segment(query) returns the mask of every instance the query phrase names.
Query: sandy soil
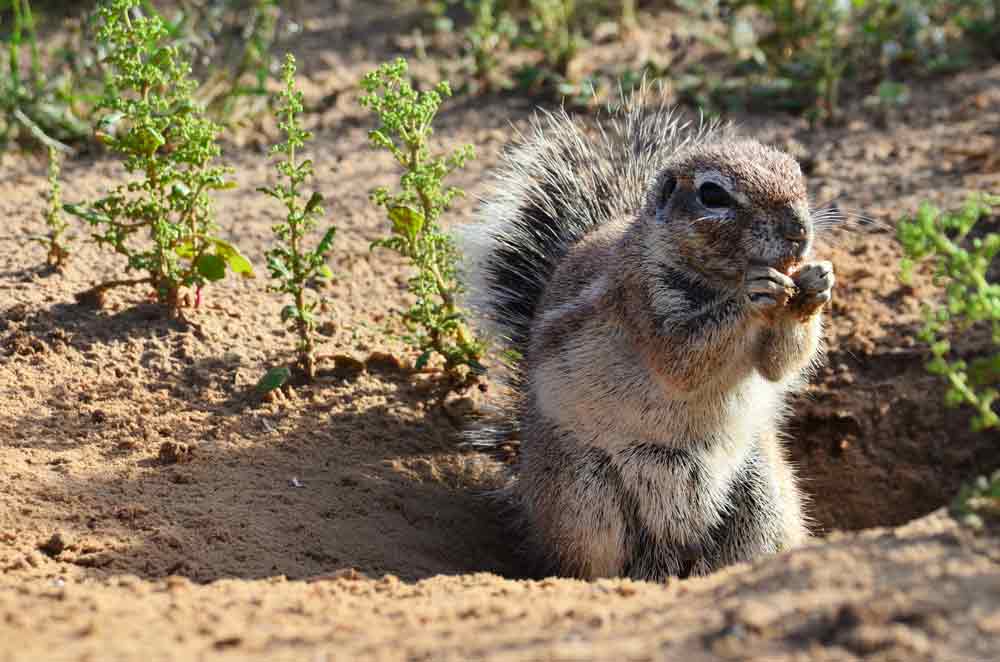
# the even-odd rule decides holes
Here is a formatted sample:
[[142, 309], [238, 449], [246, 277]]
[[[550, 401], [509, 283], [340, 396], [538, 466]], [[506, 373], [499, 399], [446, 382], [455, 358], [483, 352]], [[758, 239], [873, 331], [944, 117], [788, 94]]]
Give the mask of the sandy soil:
[[[913, 339], [920, 304], [932, 295], [928, 285], [900, 286], [892, 223], [923, 199], [955, 205], [971, 190], [1000, 190], [993, 154], [1000, 139], [1000, 65], [915, 85], [914, 100], [887, 130], [855, 102], [843, 127], [811, 130], [803, 120], [786, 116], [736, 118], [751, 132], [801, 158], [816, 200], [832, 200], [875, 218], [879, 226], [833, 235], [821, 250], [837, 265], [838, 285], [828, 327], [829, 363], [794, 406], [789, 447], [801, 468], [819, 533], [903, 526], [828, 535], [803, 550], [704, 578], [658, 586], [625, 582], [525, 581], [502, 519], [482, 493], [499, 484], [502, 469], [491, 459], [458, 447], [463, 426], [489, 391], [447, 396], [437, 373], [411, 371], [412, 354], [393, 337], [395, 313], [406, 306], [405, 269], [399, 259], [367, 248], [385, 224], [366, 196], [372, 185], [394, 181], [392, 163], [367, 147], [368, 118], [356, 105], [352, 86], [362, 73], [408, 44], [385, 19], [340, 2], [341, 11], [314, 11], [291, 46], [300, 54], [316, 142], [311, 149], [331, 222], [339, 228], [320, 344], [321, 378], [274, 401], [260, 401], [252, 386], [267, 368], [288, 361], [292, 340], [279, 324], [280, 299], [264, 290], [264, 278], [213, 285], [189, 325], [164, 319], [139, 290], [115, 292], [102, 310], [76, 304], [73, 294], [121, 270], [117, 260], [80, 241], [64, 275], [46, 274], [40, 247], [16, 239], [39, 229], [45, 163], [31, 155], [0, 155], [0, 505], [0, 660], [213, 659], [708, 659], [755, 656], [777, 660], [989, 660], [1000, 656], [1000, 554], [995, 534], [963, 531], [939, 510], [971, 476], [1000, 466], [996, 435], [970, 432], [967, 412], [942, 408], [942, 386], [922, 369], [928, 353]], [[531, 102], [504, 95], [456, 99], [442, 114], [437, 136], [446, 146], [471, 141], [480, 157], [455, 179], [471, 195], [455, 207], [453, 222], [468, 221], [485, 176], [512, 129], [527, 119]], [[263, 152], [274, 133], [266, 124], [226, 145], [240, 188], [219, 200], [219, 225], [261, 269], [276, 206], [253, 191], [273, 175]], [[64, 166], [65, 199], [74, 201], [96, 196], [120, 171], [110, 158], [81, 155]], [[960, 351], [974, 353], [982, 338], [959, 338]], [[434, 61], [415, 67], [420, 76], [434, 77]]]
[[344, 660], [693, 660], [730, 659], [803, 660], [992, 660], [1000, 644], [1000, 553], [994, 539], [976, 539], [944, 518], [932, 517], [895, 531], [874, 530], [859, 536], [835, 536], [815, 547], [798, 550], [777, 561], [730, 569], [710, 577], [658, 585], [611, 579], [592, 583], [568, 580], [508, 581], [489, 574], [439, 576], [409, 584], [392, 575], [370, 580], [351, 572], [317, 582], [229, 579], [202, 586], [177, 576], [155, 582], [128, 575], [89, 584], [50, 585], [27, 582], [0, 592], [1, 634], [18, 645], [20, 659], [166, 660], [175, 659]]

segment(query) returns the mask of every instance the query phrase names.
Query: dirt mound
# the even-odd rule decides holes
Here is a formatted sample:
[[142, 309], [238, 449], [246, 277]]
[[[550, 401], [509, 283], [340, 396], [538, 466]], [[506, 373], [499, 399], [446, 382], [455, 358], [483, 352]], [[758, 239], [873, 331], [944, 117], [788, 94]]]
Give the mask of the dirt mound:
[[844, 535], [755, 565], [734, 567], [709, 577], [658, 585], [608, 579], [591, 583], [567, 580], [511, 581], [487, 574], [440, 576], [410, 584], [390, 575], [371, 580], [351, 571], [310, 583], [284, 580], [224, 580], [201, 587], [180, 576], [152, 582], [130, 576], [80, 583], [0, 583], [0, 635], [22, 659], [172, 660], [177, 659], [309, 660], [555, 660], [744, 659], [837, 661], [861, 658], [881, 660], [990, 660], [1000, 648], [1000, 550], [993, 539], [977, 539], [940, 514], [895, 531], [877, 530], [860, 535]]

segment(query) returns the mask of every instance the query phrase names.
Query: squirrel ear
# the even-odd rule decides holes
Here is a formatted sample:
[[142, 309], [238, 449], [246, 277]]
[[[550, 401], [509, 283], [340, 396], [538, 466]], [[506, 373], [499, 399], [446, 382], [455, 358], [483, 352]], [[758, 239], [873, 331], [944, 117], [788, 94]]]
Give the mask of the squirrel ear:
[[669, 173], [663, 180], [661, 184], [661, 188], [657, 200], [657, 207], [661, 208], [665, 206], [675, 189], [677, 184], [676, 177]]

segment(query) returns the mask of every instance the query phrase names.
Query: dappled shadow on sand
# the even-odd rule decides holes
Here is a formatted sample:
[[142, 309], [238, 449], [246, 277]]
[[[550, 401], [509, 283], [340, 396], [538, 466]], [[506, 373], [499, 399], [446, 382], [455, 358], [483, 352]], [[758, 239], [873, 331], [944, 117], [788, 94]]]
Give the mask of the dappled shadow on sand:
[[[317, 383], [290, 388], [289, 394], [266, 402], [252, 387], [261, 369], [238, 355], [196, 357], [196, 330], [137, 308], [113, 316], [75, 306], [58, 306], [11, 322], [0, 335], [8, 349], [47, 366], [53, 381], [32, 407], [7, 420], [4, 443], [24, 451], [12, 457], [7, 476], [18, 504], [43, 504], [54, 516], [21, 533], [40, 544], [58, 532], [66, 548], [52, 560], [39, 555], [41, 573], [82, 572], [86, 575], [128, 573], [149, 577], [180, 574], [201, 582], [225, 577], [312, 576], [350, 567], [372, 574], [393, 573], [410, 580], [436, 574], [482, 571], [519, 575], [501, 510], [487, 493], [503, 484], [503, 468], [483, 455], [461, 449], [461, 429], [439, 401], [446, 385], [432, 374], [411, 374], [384, 361], [346, 375], [323, 364]], [[66, 363], [94, 362], [82, 377], [60, 379]], [[96, 342], [110, 355], [98, 362], [89, 351]]]
[[[389, 572], [410, 580], [441, 573], [484, 571], [517, 575], [497, 506], [484, 493], [500, 484], [499, 468], [478, 454], [458, 451], [458, 432], [446, 417], [434, 411], [421, 420], [395, 420], [387, 407], [366, 406], [335, 412], [321, 399], [294, 413], [278, 405], [247, 406], [241, 409], [221, 403], [199, 429], [154, 431], [131, 447], [120, 442], [109, 446], [117, 456], [140, 453], [150, 456], [117, 471], [115, 467], [76, 473], [72, 458], [58, 463], [49, 484], [35, 486], [40, 497], [66, 504], [61, 520], [52, 524], [70, 544], [58, 559], [102, 574], [127, 572], [152, 577], [179, 573], [201, 582], [226, 577], [311, 576], [349, 567], [376, 574]], [[368, 392], [354, 397], [385, 398], [401, 386], [372, 379]], [[299, 399], [329, 392], [321, 384], [297, 391]], [[175, 450], [152, 454], [156, 446]]]

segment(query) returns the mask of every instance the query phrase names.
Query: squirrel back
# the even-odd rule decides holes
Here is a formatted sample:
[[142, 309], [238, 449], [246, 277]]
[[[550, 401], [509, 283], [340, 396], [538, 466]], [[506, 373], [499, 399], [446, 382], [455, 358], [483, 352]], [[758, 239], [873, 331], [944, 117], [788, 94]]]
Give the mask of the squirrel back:
[[631, 100], [609, 110], [609, 121], [598, 122], [593, 136], [582, 123], [563, 111], [538, 113], [533, 119], [526, 135], [521, 133], [505, 154], [478, 214], [480, 221], [465, 228], [460, 239], [467, 263], [468, 307], [475, 312], [486, 332], [517, 357], [526, 354], [531, 325], [546, 285], [559, 263], [573, 245], [590, 232], [613, 219], [635, 214], [643, 207], [649, 187], [668, 157], [690, 141], [702, 139], [719, 128], [708, 123], [694, 129], [664, 105], [645, 107], [645, 92]]

